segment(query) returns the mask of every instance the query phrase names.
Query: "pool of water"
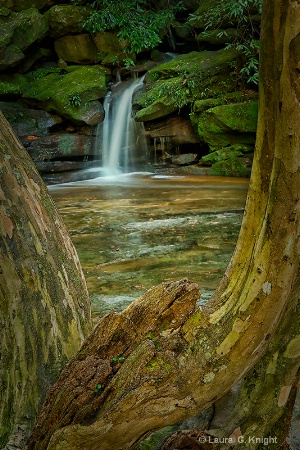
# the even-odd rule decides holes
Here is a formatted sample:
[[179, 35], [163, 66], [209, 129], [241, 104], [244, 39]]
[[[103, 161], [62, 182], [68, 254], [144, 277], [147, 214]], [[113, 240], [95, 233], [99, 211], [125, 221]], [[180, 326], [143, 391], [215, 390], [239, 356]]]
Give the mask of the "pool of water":
[[248, 186], [248, 180], [236, 178], [193, 176], [186, 177], [176, 176], [164, 176], [137, 173], [110, 177], [101, 177], [88, 181], [49, 186], [49, 189], [68, 228], [78, 253], [87, 282], [94, 314], [102, 315], [111, 309], [121, 310], [150, 287], [167, 280], [176, 280], [186, 277], [199, 284], [201, 292], [200, 303], [208, 300], [224, 272], [234, 249], [241, 223]]

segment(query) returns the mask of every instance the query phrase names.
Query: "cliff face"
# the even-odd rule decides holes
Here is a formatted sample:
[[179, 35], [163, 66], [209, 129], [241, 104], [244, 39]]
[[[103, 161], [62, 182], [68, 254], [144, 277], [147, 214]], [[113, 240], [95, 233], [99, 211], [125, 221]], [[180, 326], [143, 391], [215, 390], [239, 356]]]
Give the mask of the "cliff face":
[[[139, 75], [147, 73], [144, 83], [145, 87], [134, 98], [135, 120], [144, 122], [150, 154], [160, 152], [162, 138], [167, 138], [167, 146], [160, 156], [173, 168], [178, 167], [178, 154], [190, 154], [190, 158], [180, 158], [198, 165], [200, 171], [215, 164], [214, 173], [229, 175], [248, 175], [251, 164], [251, 155], [254, 146], [257, 114], [257, 93], [251, 89], [242, 89], [235, 76], [236, 62], [240, 57], [234, 49], [225, 50], [226, 44], [235, 40], [237, 32], [236, 24], [228, 22], [220, 24], [221, 29], [203, 30], [208, 27], [203, 21], [207, 12], [214, 4], [214, 0], [207, 0], [198, 7], [198, 1], [185, 0], [185, 9], [174, 23], [162, 33], [162, 43], [155, 49], [129, 55], [136, 64], [126, 69], [124, 60], [129, 56], [124, 50], [124, 42], [119, 41], [115, 30], [90, 34], [82, 27], [90, 12], [82, 7], [65, 2], [46, 0], [0, 0], [0, 107], [41, 172], [45, 174], [75, 170], [95, 164], [95, 126], [104, 119], [103, 98], [119, 72], [124, 81], [135, 73]], [[201, 158], [213, 152], [219, 152], [217, 157]], [[250, 120], [251, 127], [245, 131]]]

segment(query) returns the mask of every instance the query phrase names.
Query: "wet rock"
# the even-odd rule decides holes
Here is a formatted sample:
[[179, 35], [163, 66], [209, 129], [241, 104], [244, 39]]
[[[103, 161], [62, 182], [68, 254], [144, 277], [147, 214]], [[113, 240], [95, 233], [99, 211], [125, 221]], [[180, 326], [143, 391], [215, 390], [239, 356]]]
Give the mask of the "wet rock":
[[43, 38], [46, 34], [49, 28], [48, 20], [44, 16], [39, 13], [38, 9], [34, 8], [31, 8], [20, 12], [12, 12], [6, 17], [0, 17], [0, 27], [1, 31], [0, 38], [0, 70], [4, 70], [12, 66], [14, 66], [25, 58], [24, 50], [25, 50], [33, 43]]
[[177, 37], [186, 41], [194, 41], [195, 39], [195, 35], [193, 29], [189, 24], [185, 23], [175, 22], [173, 25], [174, 30]]
[[171, 160], [173, 164], [182, 165], [186, 165], [191, 164], [197, 160], [198, 156], [197, 154], [189, 153], [185, 154], [177, 155], [172, 155]]
[[[25, 74], [29, 72], [31, 68], [37, 64], [41, 64], [41, 66], [44, 62], [46, 64], [49, 62], [47, 61], [56, 60], [56, 55], [55, 55], [53, 50], [49, 48], [45, 48], [41, 47], [37, 48], [31, 47], [26, 51], [26, 58], [19, 64], [18, 65], [18, 71], [21, 73]], [[52, 65], [56, 65], [55, 63]]]
[[62, 121], [60, 116], [50, 114], [45, 111], [32, 109], [23, 107], [20, 103], [4, 102], [0, 102], [0, 108], [6, 118], [10, 123], [17, 136], [22, 140], [30, 141], [29, 136], [34, 137], [43, 136], [46, 134], [50, 133], [52, 127], [61, 123]]
[[55, 50], [59, 58], [65, 61], [70, 62], [81, 64], [94, 64], [98, 61], [97, 48], [90, 34], [84, 33], [86, 34], [71, 35], [65, 36], [60, 38], [56, 40], [54, 44]]
[[69, 133], [61, 132], [56, 134], [52, 134], [47, 136], [40, 136], [33, 140], [28, 137], [23, 137], [22, 141], [33, 160], [40, 163], [40, 169], [42, 166], [41, 162], [47, 162], [55, 160], [61, 160], [70, 161], [78, 159], [82, 161], [93, 153], [92, 140], [92, 136], [81, 135], [77, 133]]
[[179, 116], [175, 117], [167, 118], [163, 121], [155, 122], [151, 122], [147, 123], [145, 128], [149, 135], [152, 139], [163, 136], [164, 137], [168, 137], [172, 146], [179, 146], [185, 144], [195, 144], [199, 142], [199, 139], [194, 130], [189, 120]]

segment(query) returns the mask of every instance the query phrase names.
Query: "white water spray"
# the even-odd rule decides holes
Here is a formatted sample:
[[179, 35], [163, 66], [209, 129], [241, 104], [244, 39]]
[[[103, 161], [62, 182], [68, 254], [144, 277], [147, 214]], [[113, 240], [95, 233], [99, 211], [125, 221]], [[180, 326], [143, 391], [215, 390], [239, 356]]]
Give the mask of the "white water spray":
[[101, 125], [102, 129], [102, 140], [101, 144], [102, 156], [102, 163], [104, 174], [109, 176], [121, 173], [120, 166], [122, 166], [122, 171], [127, 172], [133, 165], [131, 158], [137, 149], [140, 155], [146, 150], [146, 144], [143, 124], [135, 121], [132, 116], [132, 99], [134, 92], [143, 84], [143, 79], [136, 79], [136, 80], [124, 83], [118, 82], [112, 92], [107, 93], [104, 103], [105, 119]]

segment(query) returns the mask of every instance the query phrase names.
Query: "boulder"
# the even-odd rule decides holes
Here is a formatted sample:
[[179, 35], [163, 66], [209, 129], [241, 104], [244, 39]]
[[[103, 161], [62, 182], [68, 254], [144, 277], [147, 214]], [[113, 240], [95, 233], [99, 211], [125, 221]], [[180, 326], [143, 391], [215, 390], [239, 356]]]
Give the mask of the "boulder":
[[188, 144], [195, 144], [199, 142], [199, 138], [196, 134], [189, 120], [179, 116], [168, 118], [166, 120], [157, 122], [147, 122], [145, 129], [147, 133], [153, 139], [159, 137], [169, 137], [171, 146], [178, 146]]
[[61, 116], [52, 115], [42, 110], [37, 110], [25, 107], [16, 102], [0, 102], [0, 108], [12, 127], [14, 131], [21, 141], [28, 144], [33, 141], [37, 140], [38, 137], [43, 136], [50, 133], [51, 128], [62, 122]]
[[233, 49], [228, 50], [223, 49], [216, 51], [191, 52], [191, 53], [179, 56], [165, 63], [159, 65], [149, 71], [146, 77], [146, 90], [134, 99], [137, 107], [142, 108], [136, 114], [135, 119], [143, 122], [156, 119], [170, 114], [186, 105], [191, 104], [198, 99], [216, 97], [221, 93], [233, 91], [235, 87], [235, 83], [228, 75], [230, 71], [229, 65], [236, 57], [236, 51]]
[[211, 108], [200, 114], [195, 113], [191, 114], [191, 120], [201, 140], [209, 145], [211, 152], [227, 146], [235, 144], [249, 144], [254, 146], [255, 142], [256, 134], [258, 110], [258, 102], [251, 100], [240, 103], [236, 103], [218, 106]]
[[198, 52], [196, 51], [181, 55], [178, 56], [165, 63], [160, 65], [149, 71], [147, 77], [147, 81], [155, 79], [161, 80], [173, 77], [183, 73], [185, 75], [197, 75], [203, 77], [210, 77], [221, 72], [229, 72], [229, 64], [236, 59], [237, 55], [236, 51], [233, 49], [223, 49], [216, 51], [204, 51]]
[[172, 155], [171, 159], [172, 163], [172, 164], [181, 165], [188, 165], [193, 163], [198, 159], [198, 155], [193, 153], [185, 153], [187, 154], [176, 155]]
[[12, 11], [7, 17], [0, 16], [0, 70], [4, 70], [12, 66], [14, 66], [25, 58], [24, 51], [32, 44], [45, 36], [49, 28], [48, 20], [35, 8], [31, 8], [17, 13]]
[[181, 82], [181, 77], [174, 77], [167, 81], [159, 81], [152, 84], [150, 88], [144, 93], [135, 97], [135, 107], [142, 107], [144, 108], [136, 112], [135, 116], [135, 120], [139, 122], [146, 122], [166, 116], [178, 110], [178, 107], [173, 98], [170, 96], [168, 91], [178, 92]]
[[100, 66], [75, 66], [67, 73], [62, 74], [54, 72], [31, 82], [29, 86], [25, 91], [22, 98], [28, 103], [51, 113], [56, 113], [68, 119], [75, 124], [83, 124], [94, 125], [102, 121], [104, 114], [102, 105], [98, 100], [102, 98], [106, 92], [106, 71]]
[[95, 64], [99, 60], [98, 55], [98, 51], [96, 46], [91, 36], [87, 32], [82, 34], [74, 35], [68, 35], [60, 38], [55, 41], [54, 46], [56, 52], [59, 58], [66, 62], [70, 62], [80, 64]]
[[41, 136], [34, 140], [23, 139], [23, 142], [27, 150], [35, 163], [39, 162], [40, 169], [44, 171], [43, 167], [41, 163], [45, 163], [45, 169], [47, 167], [46, 163], [55, 160], [62, 160], [71, 161], [79, 157], [83, 158], [91, 155], [92, 151], [91, 136], [82, 135], [77, 133], [71, 133], [61, 132], [59, 133], [45, 136]]
[[56, 38], [76, 33], [82, 33], [83, 29], [83, 25], [84, 21], [88, 18], [89, 12], [85, 10], [81, 7], [73, 5], [56, 5], [51, 8], [45, 14], [49, 22], [49, 33], [51, 37]]

